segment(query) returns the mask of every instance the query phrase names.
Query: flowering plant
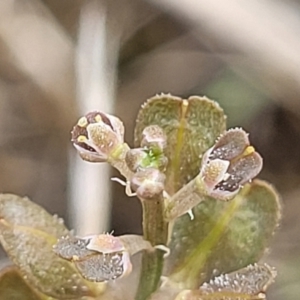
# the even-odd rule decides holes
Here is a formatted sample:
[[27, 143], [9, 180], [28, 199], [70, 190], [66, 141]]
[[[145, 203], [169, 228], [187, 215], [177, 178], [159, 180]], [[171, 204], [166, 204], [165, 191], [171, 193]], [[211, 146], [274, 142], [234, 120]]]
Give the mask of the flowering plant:
[[3, 270], [0, 279], [0, 299], [113, 299], [158, 300], [162, 299], [179, 300], [228, 300], [265, 299], [267, 289], [276, 276], [275, 270], [268, 265], [258, 263], [280, 220], [280, 203], [276, 192], [270, 184], [254, 178], [262, 169], [262, 158], [250, 143], [247, 133], [239, 128], [226, 130], [226, 117], [218, 104], [204, 97], [193, 96], [186, 100], [168, 95], [159, 95], [148, 100], [142, 107], [138, 115], [135, 131], [135, 148], [130, 148], [124, 141], [124, 128], [120, 119], [102, 112], [92, 112], [80, 118], [72, 132], [72, 141], [82, 159], [92, 162], [107, 162], [121, 172], [128, 196], [136, 195], [140, 200], [143, 210], [143, 236], [133, 235], [116, 236], [100, 233], [96, 235], [79, 237], [65, 227], [62, 220], [49, 214], [43, 209], [26, 198], [4, 193], [0, 197], [0, 242], [16, 266]]

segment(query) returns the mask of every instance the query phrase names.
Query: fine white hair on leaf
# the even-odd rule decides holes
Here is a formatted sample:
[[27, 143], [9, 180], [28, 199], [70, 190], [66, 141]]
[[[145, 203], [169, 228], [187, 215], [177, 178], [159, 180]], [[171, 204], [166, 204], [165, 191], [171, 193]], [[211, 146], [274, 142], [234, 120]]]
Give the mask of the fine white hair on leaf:
[[273, 282], [277, 274], [275, 270], [266, 264], [261, 265], [257, 264], [253, 264], [246, 267], [238, 271], [228, 274], [223, 274], [214, 278], [207, 283], [205, 283], [199, 288], [203, 293], [208, 294], [216, 292], [225, 292], [242, 293], [250, 295], [256, 295], [265, 292], [270, 284]]

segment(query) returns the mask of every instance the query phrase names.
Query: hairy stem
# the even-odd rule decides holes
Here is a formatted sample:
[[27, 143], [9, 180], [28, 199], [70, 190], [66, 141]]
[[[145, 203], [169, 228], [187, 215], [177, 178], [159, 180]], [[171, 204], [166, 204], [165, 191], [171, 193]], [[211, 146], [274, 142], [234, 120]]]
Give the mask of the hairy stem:
[[131, 179], [134, 173], [129, 169], [125, 161], [125, 158], [127, 153], [130, 149], [128, 145], [125, 143], [124, 143], [113, 152], [110, 156], [108, 161], [110, 165], [119, 171], [126, 179], [128, 181]]
[[202, 180], [200, 175], [196, 177], [183, 187], [170, 198], [168, 199], [165, 210], [165, 219], [169, 222], [190, 211], [194, 207], [201, 202], [207, 199], [207, 194], [203, 186]]
[[[164, 198], [161, 192], [155, 199], [148, 200], [142, 199], [143, 211], [143, 228], [144, 238], [150, 242], [153, 246], [160, 245], [166, 245], [167, 241], [168, 233], [168, 223], [164, 219]], [[142, 259], [142, 265], [140, 277], [139, 285], [136, 296], [136, 300], [146, 300], [157, 288], [162, 273], [163, 267], [163, 258], [164, 252], [158, 250], [154, 252], [144, 252]]]

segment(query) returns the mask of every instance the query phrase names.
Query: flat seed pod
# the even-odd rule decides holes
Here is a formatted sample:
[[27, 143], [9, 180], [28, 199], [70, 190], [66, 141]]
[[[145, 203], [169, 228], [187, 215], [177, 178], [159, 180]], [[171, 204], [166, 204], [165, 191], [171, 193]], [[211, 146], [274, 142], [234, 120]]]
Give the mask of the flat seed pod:
[[214, 144], [217, 138], [226, 128], [225, 117], [223, 111], [216, 102], [212, 101], [205, 97], [201, 97], [193, 96], [186, 100], [169, 95], [162, 94], [149, 99], [142, 107], [138, 115], [135, 131], [135, 146], [139, 148], [143, 137], [143, 130], [148, 126], [153, 125], [157, 125], [161, 127], [167, 137], [165, 152], [168, 159], [168, 163], [166, 173], [166, 184], [165, 182], [166, 191], [171, 195], [187, 183], [199, 173], [202, 154]]
[[204, 282], [222, 273], [228, 273], [245, 267], [258, 261], [263, 254], [270, 238], [273, 234], [277, 226], [280, 219], [280, 203], [276, 192], [271, 185], [259, 180], [255, 180], [251, 184], [247, 184], [233, 200], [229, 202], [219, 201], [211, 198], [201, 203], [193, 209], [194, 217], [192, 221], [188, 215], [181, 216], [175, 223], [172, 238], [170, 245], [171, 253], [166, 262], [166, 274], [170, 275], [171, 279], [186, 288], [194, 288], [199, 286]]

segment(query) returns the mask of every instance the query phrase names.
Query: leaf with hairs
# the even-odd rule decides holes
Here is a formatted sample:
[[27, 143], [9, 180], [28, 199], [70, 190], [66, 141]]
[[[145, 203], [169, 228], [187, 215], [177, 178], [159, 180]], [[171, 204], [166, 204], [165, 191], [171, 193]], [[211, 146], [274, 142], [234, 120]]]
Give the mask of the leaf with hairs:
[[180, 293], [175, 299], [176, 300], [264, 300], [266, 299], [265, 294], [254, 295], [250, 295], [243, 293], [222, 292], [216, 292], [212, 294], [207, 295], [203, 295], [199, 290], [188, 290]]
[[254, 264], [235, 272], [228, 274], [223, 274], [213, 279], [208, 283], [204, 283], [198, 290], [186, 290], [179, 293], [175, 300], [247, 300], [260, 300], [266, 299], [265, 293], [270, 284], [272, 284], [277, 274], [275, 270], [266, 264], [262, 265]]
[[280, 219], [281, 206], [276, 192], [273, 187], [264, 181], [254, 180], [251, 184], [247, 184], [232, 201], [228, 202], [219, 201], [211, 198], [201, 203], [192, 210], [195, 217], [192, 221], [188, 215], [184, 215], [177, 220], [174, 226], [172, 238], [170, 245], [171, 253], [166, 262], [166, 274], [170, 275], [171, 280], [188, 289], [197, 287], [204, 282], [209, 280], [213, 277], [222, 273], [228, 273], [242, 268], [253, 263], [257, 262], [264, 253], [268, 243], [276, 228]]
[[47, 299], [38, 295], [38, 293], [25, 281], [23, 277], [19, 271], [16, 267], [8, 267], [1, 271], [0, 276], [0, 299], [3, 300], [42, 300]]
[[62, 220], [47, 213], [43, 208], [32, 202], [27, 198], [22, 198], [18, 196], [10, 194], [0, 194], [0, 240], [3, 247], [13, 262], [17, 265], [28, 282], [41, 292], [52, 297], [62, 299], [74, 299], [84, 296], [95, 296], [94, 292], [98, 287], [92, 283], [86, 282], [76, 270], [71, 263], [62, 259], [55, 254], [52, 248], [58, 238], [69, 233]]

